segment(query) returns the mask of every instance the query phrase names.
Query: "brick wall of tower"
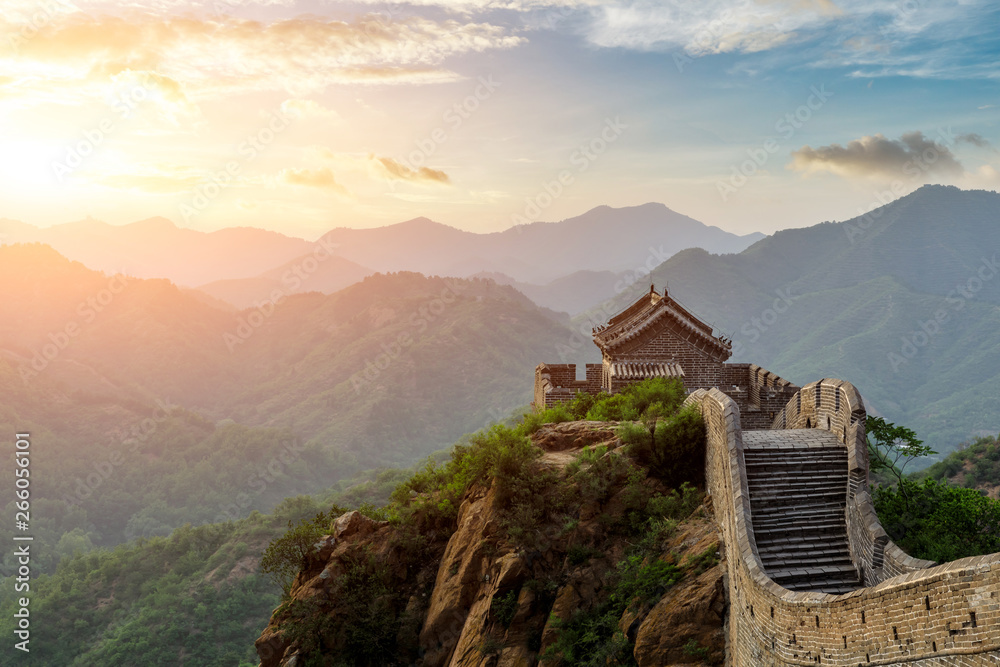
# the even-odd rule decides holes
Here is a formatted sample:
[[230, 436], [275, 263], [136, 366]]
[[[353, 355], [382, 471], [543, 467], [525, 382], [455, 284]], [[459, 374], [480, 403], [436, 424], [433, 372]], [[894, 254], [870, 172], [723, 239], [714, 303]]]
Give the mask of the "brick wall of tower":
[[602, 364], [586, 364], [586, 380], [576, 380], [576, 364], [548, 364], [542, 363], [537, 366], [535, 372], [534, 398], [533, 405], [536, 410], [542, 410], [552, 407], [558, 403], [573, 400], [578, 392], [595, 394], [601, 392]]
[[686, 338], [697, 340], [695, 334], [678, 332], [673, 326], [664, 325], [643, 334], [636, 342], [623, 349], [614, 351], [610, 356], [605, 352], [606, 360], [617, 362], [642, 361], [673, 361], [679, 363], [683, 371], [685, 385], [689, 390], [719, 386], [724, 359], [717, 351], [702, 348]]

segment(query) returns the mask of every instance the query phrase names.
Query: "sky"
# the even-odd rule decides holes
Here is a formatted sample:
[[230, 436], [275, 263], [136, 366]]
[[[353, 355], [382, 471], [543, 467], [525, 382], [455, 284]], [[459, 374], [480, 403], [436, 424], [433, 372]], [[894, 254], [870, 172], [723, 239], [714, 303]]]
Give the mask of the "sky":
[[666, 0], [662, 2], [575, 0], [415, 0], [399, 3], [286, 0], [130, 0], [4, 0], [0, 27], [0, 216], [44, 227], [91, 217], [119, 225], [161, 215], [181, 226], [204, 231], [250, 225], [312, 239], [335, 227], [376, 227], [422, 216], [463, 229], [489, 233], [527, 222], [565, 220], [600, 205], [626, 206], [657, 202], [711, 225], [742, 234], [848, 219], [930, 182], [1000, 190], [1000, 4], [992, 0]]

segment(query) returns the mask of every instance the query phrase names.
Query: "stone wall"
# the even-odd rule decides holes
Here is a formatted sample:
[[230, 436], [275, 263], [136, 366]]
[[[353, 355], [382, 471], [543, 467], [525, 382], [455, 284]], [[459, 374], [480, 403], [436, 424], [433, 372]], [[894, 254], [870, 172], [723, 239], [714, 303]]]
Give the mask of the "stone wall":
[[794, 395], [776, 417], [773, 424], [773, 428], [821, 428], [832, 431], [848, 449], [849, 471], [849, 487], [847, 491], [847, 524], [852, 557], [859, 566], [865, 585], [874, 585], [890, 577], [933, 566], [933, 562], [913, 558], [901, 550], [891, 541], [878, 521], [869, 492], [868, 454], [865, 430], [866, 410], [862, 400], [854, 385], [838, 380], [825, 379], [807, 385]]
[[770, 428], [776, 416], [800, 388], [796, 385], [754, 364], [728, 364], [721, 365], [719, 388], [737, 403], [741, 416], [741, 424], [744, 429], [751, 430]]
[[[909, 573], [887, 578], [873, 586], [837, 596], [814, 592], [791, 592], [765, 576], [754, 539], [743, 454], [740, 412], [736, 402], [717, 389], [692, 392], [687, 401], [700, 407], [707, 427], [706, 478], [726, 559], [730, 603], [728, 667], [766, 667], [825, 664], [846, 667], [905, 664], [926, 667], [997, 665], [1000, 661], [1000, 554], [964, 559], [940, 566], [914, 569], [920, 562], [913, 561]], [[860, 449], [864, 438], [864, 407], [851, 384], [826, 380], [803, 387], [775, 420], [776, 427], [816, 426], [840, 433], [841, 441], [848, 447], [852, 477], [849, 491], [857, 508], [871, 507], [867, 494], [867, 449]], [[854, 540], [870, 534], [874, 543], [881, 535], [857, 526]], [[893, 567], [904, 567], [908, 564], [886, 550], [886, 560], [900, 560], [883, 573], [889, 575]], [[854, 546], [865, 559], [864, 546]]]
[[536, 410], [544, 410], [560, 402], [569, 401], [574, 399], [578, 391], [595, 394], [601, 392], [602, 372], [602, 364], [586, 364], [586, 380], [576, 380], [576, 364], [548, 364], [542, 363], [535, 368], [534, 399], [533, 404]]

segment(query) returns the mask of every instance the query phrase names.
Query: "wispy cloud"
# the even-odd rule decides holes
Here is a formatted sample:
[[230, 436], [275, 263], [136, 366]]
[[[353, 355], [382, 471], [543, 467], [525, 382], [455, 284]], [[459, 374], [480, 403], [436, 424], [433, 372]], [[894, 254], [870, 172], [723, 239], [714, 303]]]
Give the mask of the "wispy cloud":
[[419, 183], [440, 184], [448, 184], [452, 181], [446, 172], [426, 167], [422, 167], [415, 169], [401, 163], [391, 158], [372, 155], [368, 156], [378, 172], [389, 180], [399, 180]]
[[982, 148], [993, 148], [990, 142], [978, 133], [967, 133], [956, 136], [956, 140], [960, 142], [967, 143]]
[[[499, 25], [413, 17], [385, 24], [379, 31], [366, 30], [364, 20], [345, 22], [310, 16], [266, 22], [223, 16], [201, 18], [141, 15], [116, 16], [76, 14], [59, 16], [39, 27], [30, 39], [19, 44], [17, 57], [0, 57], [0, 66], [10, 75], [32, 76], [50, 87], [69, 88], [104, 83], [108, 77], [126, 71], [155, 71], [164, 84], [174, 82], [175, 93], [194, 100], [254, 91], [285, 90], [296, 96], [321, 91], [334, 84], [417, 84], [455, 80], [462, 78], [444, 64], [451, 58], [471, 53], [514, 47], [525, 41]], [[21, 26], [0, 18], [0, 31], [15, 34]]]
[[346, 197], [350, 196], [349, 191], [336, 181], [335, 175], [331, 169], [325, 167], [317, 169], [284, 169], [280, 174], [280, 181], [289, 184], [321, 189]]

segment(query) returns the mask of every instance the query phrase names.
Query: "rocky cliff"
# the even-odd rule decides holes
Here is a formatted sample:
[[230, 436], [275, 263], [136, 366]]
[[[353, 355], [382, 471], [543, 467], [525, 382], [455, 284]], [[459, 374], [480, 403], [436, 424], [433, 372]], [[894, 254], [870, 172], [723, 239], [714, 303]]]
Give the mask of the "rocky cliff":
[[277, 608], [256, 646], [262, 667], [304, 667], [308, 665], [398, 665], [504, 667], [543, 665], [720, 665], [725, 655], [723, 626], [728, 612], [711, 506], [696, 489], [670, 490], [626, 454], [610, 423], [568, 422], [543, 426], [530, 437], [535, 451], [519, 486], [490, 477], [468, 487], [453, 517], [436, 510], [443, 502], [439, 494], [410, 491], [412, 512], [381, 522], [352, 511], [339, 517], [307, 557], [291, 588], [290, 599]]

